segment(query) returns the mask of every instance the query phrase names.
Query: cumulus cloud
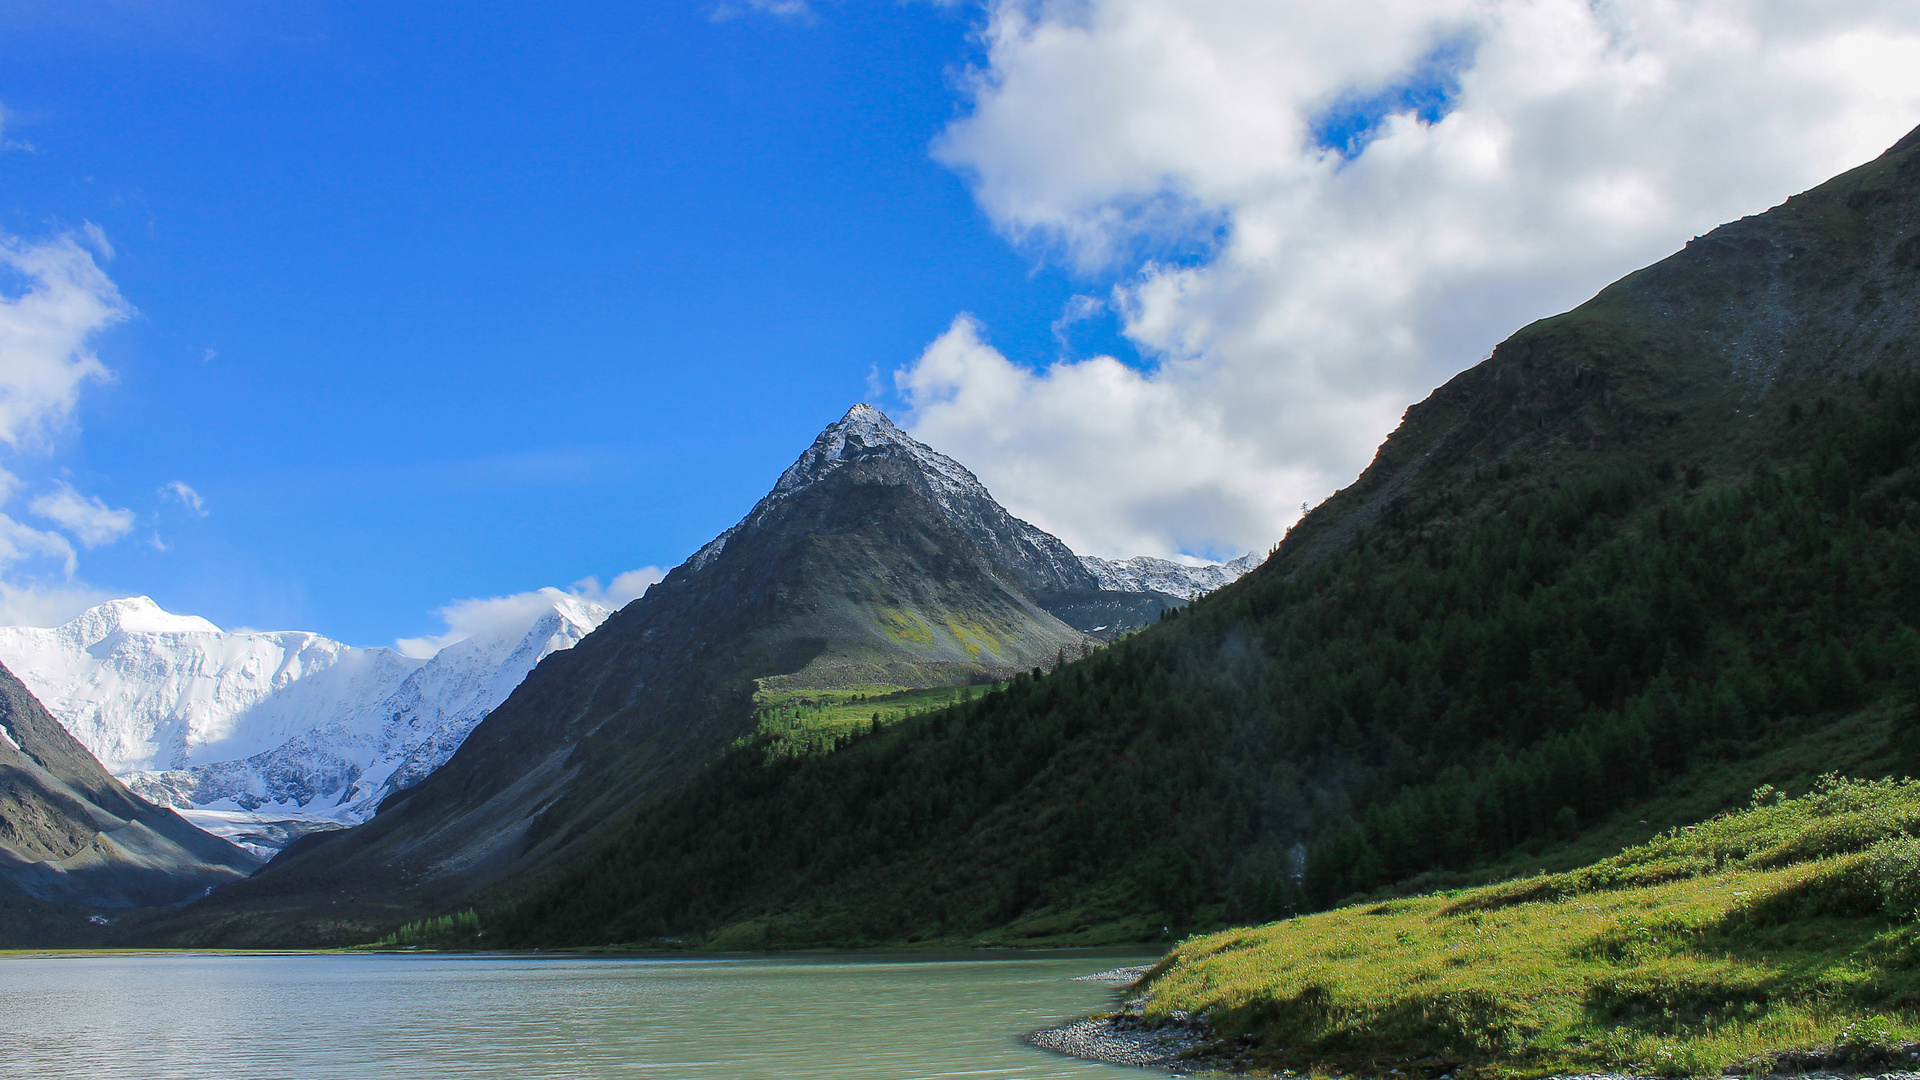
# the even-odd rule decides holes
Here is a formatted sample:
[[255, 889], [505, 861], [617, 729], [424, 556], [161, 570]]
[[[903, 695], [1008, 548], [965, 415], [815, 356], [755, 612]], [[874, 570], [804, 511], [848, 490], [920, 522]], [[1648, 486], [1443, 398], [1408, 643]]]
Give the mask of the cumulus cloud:
[[181, 481], [175, 480], [160, 489], [159, 494], [163, 497], [170, 497], [176, 499], [200, 516], [204, 517], [208, 514], [202, 497], [193, 488]]
[[100, 231], [92, 228], [80, 236], [68, 235], [33, 245], [0, 235], [0, 269], [25, 286], [17, 292], [0, 290], [0, 442], [18, 450], [42, 444], [50, 432], [68, 420], [85, 383], [109, 378], [109, 372], [89, 347], [92, 337], [133, 313], [93, 256], [110, 252]]
[[604, 589], [595, 577], [585, 578], [566, 591], [550, 587], [505, 596], [457, 600], [436, 611], [448, 628], [443, 634], [397, 640], [394, 647], [403, 654], [418, 658], [430, 657], [447, 646], [469, 638], [492, 642], [523, 637], [536, 621], [557, 602], [583, 600], [611, 608], [622, 607], [664, 576], [657, 567], [646, 567], [616, 575]]
[[1245, 551], [1215, 551], [1225, 537], [1262, 535], [1270, 522], [1283, 515], [1291, 491], [1314, 478], [1281, 474], [1288, 484], [1263, 484], [1272, 474], [1257, 443], [1229, 429], [1218, 407], [1199, 395], [1167, 395], [1155, 380], [1108, 357], [1056, 365], [1038, 372], [1017, 365], [982, 340], [979, 322], [964, 314], [910, 367], [897, 372], [897, 388], [912, 406], [916, 437], [984, 472], [989, 488], [1016, 515], [1046, 526], [1077, 552], [1113, 557], [1167, 551], [1238, 555]]
[[969, 463], [1012, 508], [1092, 551], [1166, 554], [1270, 545], [1299, 509], [1352, 479], [1405, 408], [1526, 322], [1564, 309], [1721, 222], [1758, 211], [1880, 152], [1920, 120], [1920, 8], [1890, 0], [1602, 0], [1369, 0], [1337, 5], [1292, 0], [990, 0], [984, 58], [965, 86], [973, 107], [942, 134], [935, 155], [970, 179], [977, 201], [1011, 240], [1111, 286], [1108, 301], [1152, 367], [1140, 372], [1107, 358], [1062, 361], [1040, 371], [1007, 363], [964, 317], [897, 377], [915, 433]]
[[97, 498], [83, 495], [62, 481], [54, 491], [37, 497], [29, 503], [29, 509], [35, 514], [64, 528], [89, 549], [113, 542], [132, 530], [135, 520], [133, 512], [126, 509], [111, 508]]

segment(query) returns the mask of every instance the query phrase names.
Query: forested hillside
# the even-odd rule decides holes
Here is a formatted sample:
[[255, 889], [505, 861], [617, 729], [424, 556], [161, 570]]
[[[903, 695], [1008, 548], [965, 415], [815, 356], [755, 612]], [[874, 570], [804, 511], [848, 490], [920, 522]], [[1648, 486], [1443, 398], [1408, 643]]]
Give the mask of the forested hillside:
[[1260, 570], [1150, 630], [1045, 676], [1023, 676], [985, 698], [848, 739], [831, 753], [774, 761], [752, 744], [730, 753], [680, 794], [643, 811], [606, 849], [541, 890], [502, 900], [482, 916], [507, 943], [552, 944], [679, 938], [738, 945], [1012, 936], [1149, 937], [1171, 927], [1266, 919], [1440, 869], [1469, 868], [1533, 843], [1570, 837], [1707, 769], [1794, 747], [1838, 723], [1871, 721], [1883, 771], [1917, 756], [1905, 743], [1920, 665], [1920, 345], [1920, 139], [1911, 136], [1883, 157], [1773, 211], [1723, 228], [1566, 315], [1530, 326], [1413, 410], [1360, 481], [1310, 514]]

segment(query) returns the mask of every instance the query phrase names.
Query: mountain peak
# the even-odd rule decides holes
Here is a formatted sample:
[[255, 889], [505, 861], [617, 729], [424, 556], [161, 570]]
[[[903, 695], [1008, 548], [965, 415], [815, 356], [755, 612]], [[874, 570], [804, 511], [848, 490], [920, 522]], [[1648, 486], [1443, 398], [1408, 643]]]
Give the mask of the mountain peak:
[[142, 595], [107, 601], [87, 610], [66, 625], [82, 631], [95, 630], [99, 637], [116, 630], [131, 633], [220, 633], [219, 627], [202, 617], [176, 615], [164, 610], [150, 597]]
[[867, 403], [862, 402], [852, 405], [836, 426], [860, 423], [868, 423], [882, 425], [888, 428], [893, 428], [891, 421], [881, 410]]
[[780, 477], [773, 488], [743, 520], [700, 549], [688, 560], [687, 569], [695, 572], [715, 558], [740, 529], [763, 517], [774, 507], [808, 489], [844, 467], [880, 458], [897, 457], [908, 459], [924, 477], [935, 501], [948, 516], [956, 515], [959, 507], [978, 502], [992, 503], [992, 497], [975, 475], [956, 461], [926, 446], [899, 429], [882, 411], [867, 403], [856, 403], [839, 420], [828, 426]]
[[824, 429], [811, 446], [782, 474], [769, 498], [778, 499], [796, 493], [846, 464], [886, 454], [901, 454], [911, 459], [927, 477], [937, 498], [945, 505], [956, 495], [986, 494], [983, 484], [965, 467], [916, 440], [898, 428], [882, 411], [864, 402], [853, 405], [842, 418]]

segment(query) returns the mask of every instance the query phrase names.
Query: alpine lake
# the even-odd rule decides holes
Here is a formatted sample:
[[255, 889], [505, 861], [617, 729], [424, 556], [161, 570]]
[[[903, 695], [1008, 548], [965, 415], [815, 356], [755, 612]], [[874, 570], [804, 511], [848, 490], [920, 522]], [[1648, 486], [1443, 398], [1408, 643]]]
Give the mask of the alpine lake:
[[1119, 965], [1149, 963], [1153, 957], [1100, 952], [900, 956], [808, 954], [736, 957], [609, 957], [476, 954], [221, 954], [165, 953], [22, 955], [0, 958], [0, 1077], [278, 1080], [405, 1078], [732, 1080], [831, 1078], [835, 1080], [1119, 1080], [1153, 1073], [1058, 1056], [1023, 1044], [1024, 1033], [1113, 1006], [1115, 987], [1074, 978]]

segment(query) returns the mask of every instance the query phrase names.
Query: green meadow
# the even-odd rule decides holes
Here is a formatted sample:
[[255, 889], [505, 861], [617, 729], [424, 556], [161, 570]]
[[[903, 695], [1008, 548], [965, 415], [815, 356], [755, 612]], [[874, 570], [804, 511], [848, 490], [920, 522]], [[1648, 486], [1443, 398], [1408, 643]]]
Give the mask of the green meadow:
[[756, 695], [757, 723], [755, 734], [738, 740], [736, 747], [764, 740], [768, 758], [792, 757], [835, 750], [844, 740], [912, 716], [923, 715], [988, 693], [993, 687], [964, 685], [927, 688], [912, 688], [876, 684], [829, 690], [779, 691], [762, 690]]
[[1762, 1074], [1797, 1062], [1782, 1053], [1820, 1049], [1825, 1056], [1796, 1061], [1870, 1072], [1909, 1059], [1902, 1046], [1920, 1037], [1920, 781], [1854, 781], [1828, 776], [1799, 799], [1762, 788], [1749, 808], [1664, 833], [1602, 861], [1571, 871], [1340, 909], [1186, 940], [1150, 972], [1145, 1014], [1151, 1021], [1180, 1011], [1207, 1016], [1222, 1036], [1223, 1065], [1234, 1071], [1532, 1077], [1570, 1071], [1682, 1075]]

